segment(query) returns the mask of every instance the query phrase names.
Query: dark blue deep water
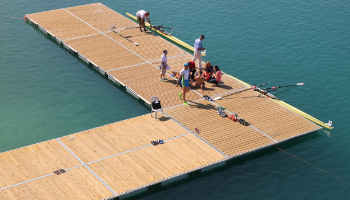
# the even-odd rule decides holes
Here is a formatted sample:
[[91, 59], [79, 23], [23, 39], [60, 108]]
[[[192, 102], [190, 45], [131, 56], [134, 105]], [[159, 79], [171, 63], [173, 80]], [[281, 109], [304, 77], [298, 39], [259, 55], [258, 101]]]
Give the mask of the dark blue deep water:
[[[137, 197], [141, 199], [183, 199], [328, 199], [350, 199], [350, 185], [342, 181], [350, 182], [350, 119], [349, 115], [350, 105], [348, 80], [350, 76], [350, 2], [342, 0], [305, 0], [285, 1], [281, 0], [251, 1], [235, 0], [169, 1], [139, 1], [101, 0], [100, 2], [123, 15], [127, 12], [134, 13], [141, 9], [150, 11], [152, 23], [176, 27], [173, 34], [180, 39], [192, 45], [195, 39], [203, 33], [206, 38], [202, 45], [208, 49], [206, 59], [217, 65], [224, 71], [250, 84], [258, 84], [270, 81], [272, 86], [287, 85], [304, 82], [304, 86], [280, 90], [278, 96], [286, 102], [325, 122], [333, 120], [334, 130], [324, 130], [283, 143], [279, 146], [286, 151], [329, 173], [321, 171], [273, 147], [231, 160], [226, 166], [205, 174], [191, 178], [171, 186]], [[22, 20], [1, 16], [6, 15], [21, 18], [26, 14], [91, 3], [95, 2], [90, 0], [74, 1], [63, 0], [55, 1], [34, 0], [30, 1], [18, 0], [2, 0], [0, 6], [0, 152], [51, 139], [144, 114], [150, 112], [104, 78]]]

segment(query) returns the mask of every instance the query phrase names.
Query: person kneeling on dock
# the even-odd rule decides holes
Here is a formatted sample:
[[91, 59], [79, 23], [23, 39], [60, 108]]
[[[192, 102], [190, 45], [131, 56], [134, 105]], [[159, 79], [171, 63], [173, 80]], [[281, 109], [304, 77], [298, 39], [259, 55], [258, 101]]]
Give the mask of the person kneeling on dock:
[[150, 13], [143, 10], [141, 10], [136, 13], [137, 20], [139, 23], [140, 30], [142, 33], [142, 27], [143, 27], [145, 32], [148, 30], [145, 27], [145, 19], [146, 17], [149, 23], [151, 27], [152, 26], [149, 18]]
[[180, 76], [177, 82], [176, 87], [178, 87], [180, 81], [181, 81], [183, 93], [179, 93], [180, 99], [183, 100], [185, 105], [188, 105], [187, 101], [186, 103], [186, 98], [185, 96], [186, 92], [189, 92], [189, 85], [190, 87], [189, 78], [189, 64], [185, 62], [184, 67], [180, 72], [179, 74]]
[[202, 76], [203, 72], [201, 71], [199, 71], [199, 75], [194, 78], [194, 86], [198, 87], [202, 87], [201, 88], [202, 93], [205, 85], [205, 78]]
[[217, 65], [215, 65], [214, 68], [216, 72], [216, 73], [209, 82], [209, 83], [213, 83], [216, 84], [217, 87], [220, 83], [221, 81], [221, 75], [222, 75], [221, 71]]

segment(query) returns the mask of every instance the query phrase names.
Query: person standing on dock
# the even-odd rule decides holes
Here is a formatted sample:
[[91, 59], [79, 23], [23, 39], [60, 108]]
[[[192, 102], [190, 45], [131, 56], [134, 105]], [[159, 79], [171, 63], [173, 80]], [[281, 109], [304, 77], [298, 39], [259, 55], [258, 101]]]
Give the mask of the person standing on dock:
[[160, 81], [168, 80], [167, 79], [166, 77], [165, 79], [165, 74], [168, 67], [170, 71], [170, 67], [167, 64], [167, 53], [168, 53], [166, 49], [165, 51], [164, 49], [163, 54], [161, 57], [161, 67], [160, 65], [161, 70], [160, 77]]
[[137, 12], [136, 15], [137, 19], [139, 23], [140, 30], [142, 33], [142, 27], [143, 27], [145, 32], [148, 30], [145, 27], [145, 19], [146, 17], [148, 21], [151, 26], [151, 23], [149, 17], [150, 13], [143, 10], [141, 10]]
[[202, 65], [202, 61], [201, 50], [205, 50], [206, 49], [202, 47], [202, 40], [205, 39], [204, 35], [201, 35], [200, 38], [195, 40], [194, 47], [194, 54], [193, 61], [195, 62], [197, 58], [199, 62], [198, 68], [199, 66], [199, 70], [203, 70]]
[[180, 76], [177, 82], [176, 87], [178, 87], [180, 81], [181, 81], [183, 93], [179, 93], [180, 99], [183, 100], [185, 105], [189, 105], [187, 104], [185, 96], [186, 92], [189, 92], [190, 83], [189, 82], [189, 64], [185, 62], [184, 67], [180, 72], [179, 74]]

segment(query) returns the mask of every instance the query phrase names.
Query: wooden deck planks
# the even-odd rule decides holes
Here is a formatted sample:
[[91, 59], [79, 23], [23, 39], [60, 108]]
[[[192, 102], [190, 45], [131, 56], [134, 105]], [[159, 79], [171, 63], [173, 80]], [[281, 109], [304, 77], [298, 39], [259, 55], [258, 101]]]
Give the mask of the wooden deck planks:
[[159, 119], [155, 121], [154, 116], [152, 118], [149, 113], [148, 115], [146, 115], [119, 122], [96, 128], [85, 131], [61, 138], [61, 141], [70, 149], [82, 160], [86, 163], [101, 159], [110, 156], [130, 150], [147, 145], [153, 140], [163, 139], [163, 140], [181, 135], [189, 132], [176, 123], [168, 118], [158, 114]]
[[30, 17], [34, 21], [39, 24], [50, 32], [57, 37], [62, 40], [98, 33], [96, 30], [62, 9], [57, 9], [59, 10], [55, 10], [38, 13], [32, 14], [28, 14], [27, 17]]
[[51, 140], [46, 142], [45, 142], [21, 148], [16, 150], [10, 151], [0, 154], [0, 171], [2, 172], [0, 175], [0, 188], [6, 187], [11, 185], [36, 178], [50, 173], [61, 168], [66, 169], [80, 164], [68, 151], [55, 140]]
[[84, 167], [80, 167], [70, 170], [65, 173], [58, 175], [53, 175], [46, 177], [30, 182], [26, 183], [0, 191], [0, 198], [2, 195], [3, 199], [72, 199], [102, 199], [113, 195], [114, 194], [110, 191], [95, 177]]
[[238, 93], [235, 92], [224, 95], [222, 100], [217, 101], [218, 104], [225, 107], [232, 112], [237, 112], [239, 117], [243, 118], [249, 122], [254, 126], [268, 135], [277, 140], [283, 140], [300, 134], [319, 129], [319, 126], [311, 122], [276, 103], [265, 97], [258, 97], [259, 93], [249, 90]]
[[139, 46], [137, 46], [117, 34], [113, 32], [107, 33], [106, 34], [137, 54], [139, 55], [148, 61], [160, 60], [164, 50], [166, 49], [168, 52], [168, 57], [174, 56], [187, 53], [184, 51], [163, 39], [157, 36], [150, 32], [140, 32], [139, 28], [132, 29], [120, 30], [120, 34], [126, 37], [130, 40], [139, 44]]
[[[184, 136], [167, 141], [164, 144], [156, 146], [151, 146], [133, 151], [128, 153], [104, 160], [91, 164], [90, 168], [94, 170], [100, 177], [118, 193], [122, 193], [127, 191], [156, 181], [162, 179], [211, 163], [225, 158], [219, 153], [192, 134], [188, 135]], [[202, 155], [197, 153], [202, 151]]]
[[[149, 101], [152, 96], [158, 96], [161, 102], [163, 108], [166, 108], [182, 104], [184, 102], [180, 99], [178, 94], [182, 92], [181, 86], [176, 87], [176, 82], [173, 78], [166, 75], [167, 80], [163, 82], [159, 80], [160, 78], [160, 70], [149, 64], [141, 65], [114, 71], [111, 71], [110, 74], [121, 81], [137, 93]], [[186, 101], [194, 101], [203, 98], [192, 91], [186, 93]]]
[[133, 26], [135, 26], [135, 23], [125, 18], [125, 17], [111, 9], [100, 3], [92, 3], [94, 4], [90, 4], [79, 6], [67, 8], [65, 9], [70, 12], [86, 22], [95, 28], [102, 32], [110, 31], [110, 26], [113, 25], [117, 28], [115, 29], [128, 27]]
[[101, 34], [96, 35], [65, 41], [65, 42], [77, 51], [78, 51], [86, 57], [105, 70], [110, 70], [137, 64], [146, 62], [145, 61], [133, 53], [127, 50], [123, 47], [109, 38]]
[[193, 103], [188, 106], [182, 106], [173, 108], [166, 110], [166, 113], [185, 126], [195, 132], [195, 127], [201, 130], [198, 135], [227, 155], [231, 156], [242, 153], [263, 146], [273, 143], [273, 140], [270, 139], [249, 126], [244, 126], [224, 118], [217, 114], [215, 105], [205, 100], [203, 100]]

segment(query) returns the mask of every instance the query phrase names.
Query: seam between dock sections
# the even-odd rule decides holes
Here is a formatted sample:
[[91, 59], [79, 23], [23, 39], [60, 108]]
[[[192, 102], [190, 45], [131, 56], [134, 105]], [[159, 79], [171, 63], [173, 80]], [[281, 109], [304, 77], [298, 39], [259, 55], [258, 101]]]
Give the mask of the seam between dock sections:
[[[55, 173], [52, 173], [42, 176], [32, 179], [18, 183], [8, 186], [5, 187], [0, 189], [0, 191], [3, 190], [16, 186], [26, 183], [37, 180], [53, 175], [55, 175]], [[79, 165], [77, 166], [72, 167], [64, 170], [68, 171], [79, 167], [80, 167], [84, 166], [82, 165]]]
[[97, 29], [88, 23], [83, 20], [72, 13], [66, 10], [67, 9], [62, 9], [64, 10], [72, 15], [86, 24], [102, 34], [113, 41], [120, 45], [131, 52], [135, 55], [137, 56], [143, 60], [150, 64], [156, 68], [157, 68], [157, 67], [147, 60], [131, 50], [125, 46], [121, 44], [112, 38], [105, 34], [103, 34], [105, 33]]
[[58, 137], [56, 140], [70, 153], [82, 164], [84, 165], [85, 163], [73, 152], [61, 141], [60, 140]]
[[76, 39], [87, 37], [95, 35], [98, 35], [104, 33], [110, 32], [112, 31], [108, 31], [106, 32], [102, 32], [88, 35], [76, 37], [75, 38], [71, 38], [63, 40], [61, 41], [66, 41]]
[[99, 177], [89, 166], [85, 165], [84, 165], [90, 172], [91, 173], [104, 185], [115, 195], [118, 195], [118, 193], [117, 193], [106, 183], [104, 182], [106, 181], [101, 180], [103, 179]]
[[[126, 151], [116, 154], [103, 158], [93, 161], [86, 163], [86, 165], [89, 165], [93, 163], [101, 161], [107, 159], [117, 156], [127, 153], [137, 150], [151, 146], [152, 146], [152, 144], [149, 144], [142, 146]], [[190, 132], [186, 133], [181, 135], [166, 139], [163, 141], [168, 141], [174, 139], [190, 134]]]
[[[107, 72], [114, 71], [121, 69], [123, 69], [131, 67], [140, 65], [149, 63], [147, 62], [143, 63], [141, 63], [133, 65], [123, 67], [109, 70], [107, 70]], [[169, 57], [168, 56], [168, 60], [170, 58], [179, 57], [177, 56], [187, 55], [185, 54], [180, 54], [175, 56]], [[148, 61], [152, 63], [153, 62], [159, 61], [162, 59], [158, 59], [156, 60]]]
[[228, 156], [222, 152], [214, 146], [198, 135], [196, 134], [188, 128], [176, 120], [166, 113], [163, 113], [175, 122], [187, 130], [192, 134], [194, 135], [207, 144], [215, 150], [217, 151], [225, 157], [227, 158]]
[[88, 167], [86, 163], [85, 163], [73, 152], [61, 141], [60, 140], [58, 137], [56, 140], [70, 153], [80, 162], [81, 162], [83, 166], [91, 172], [95, 177], [96, 178], [106, 187], [107, 187], [107, 189], [115, 195], [119, 194], [117, 193], [104, 181], [91, 169]]

